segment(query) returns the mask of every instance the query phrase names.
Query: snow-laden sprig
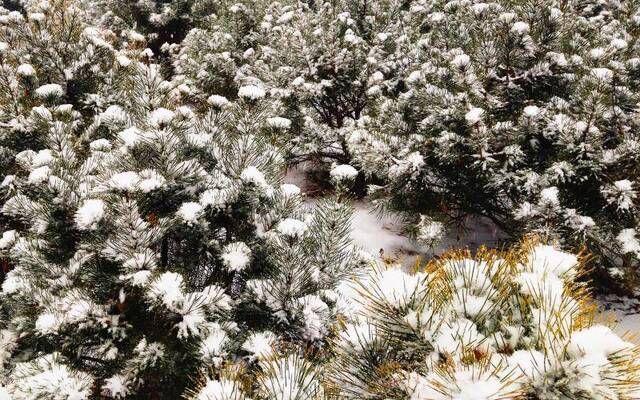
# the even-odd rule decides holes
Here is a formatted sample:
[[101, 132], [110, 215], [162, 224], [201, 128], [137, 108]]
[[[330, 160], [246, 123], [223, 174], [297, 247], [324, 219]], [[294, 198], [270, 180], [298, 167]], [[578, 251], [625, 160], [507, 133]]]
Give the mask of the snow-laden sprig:
[[[453, 251], [428, 264], [421, 273], [410, 274], [396, 268], [379, 267], [371, 278], [362, 282], [356, 297], [363, 305], [336, 341], [337, 360], [329, 366], [329, 385], [347, 399], [371, 396], [429, 399], [470, 398], [480, 393], [483, 399], [517, 398], [531, 396], [553, 397], [565, 395], [604, 399], [611, 395], [629, 399], [640, 387], [640, 359], [638, 348], [615, 334], [609, 327], [595, 324], [586, 290], [575, 280], [584, 274], [584, 257], [564, 252], [530, 238], [505, 253], [482, 249], [475, 255], [462, 251]], [[592, 339], [599, 345], [588, 345]]]
[[73, 369], [66, 364], [60, 354], [55, 353], [42, 356], [31, 362], [18, 363], [10, 375], [10, 383], [7, 388], [10, 395], [16, 398], [38, 398], [71, 400], [76, 399], [88, 399], [91, 393], [94, 378], [88, 374]]
[[323, 394], [320, 377], [316, 367], [300, 355], [293, 353], [293, 354], [277, 356], [266, 360], [261, 363], [262, 373], [258, 376], [259, 391], [260, 395], [265, 398], [283, 399], [292, 400], [321, 399]]
[[95, 229], [99, 221], [103, 218], [105, 211], [105, 205], [103, 201], [99, 199], [87, 199], [77, 211], [75, 217], [75, 222], [79, 229], [84, 230]]
[[200, 400], [246, 400], [247, 398], [243, 390], [241, 383], [234, 380], [223, 378], [219, 380], [214, 380], [208, 379], [200, 390], [196, 394], [195, 399]]
[[354, 180], [358, 174], [358, 171], [350, 165], [338, 165], [331, 169], [330, 174], [331, 178], [338, 184], [343, 184], [348, 183]]
[[604, 187], [602, 190], [610, 204], [615, 204], [620, 211], [628, 211], [632, 209], [634, 205], [634, 199], [638, 196], [634, 188], [634, 183], [627, 179], [615, 181], [612, 185]]
[[[351, 162], [364, 176], [382, 179], [371, 192], [380, 207], [405, 214], [407, 221], [416, 221], [421, 214], [458, 222], [470, 216], [492, 219], [498, 229], [516, 238], [532, 231], [561, 241], [577, 251], [585, 245], [602, 261], [593, 267], [612, 276], [609, 282], [635, 292], [639, 259], [633, 252], [622, 253], [616, 239], [622, 227], [633, 229], [638, 228], [637, 181], [632, 171], [638, 171], [639, 122], [635, 109], [639, 99], [638, 58], [630, 52], [630, 38], [639, 36], [617, 4], [603, 5], [593, 16], [584, 13], [592, 8], [575, 4], [559, 9], [553, 1], [543, 1], [534, 9], [510, 2], [464, 4], [437, 0], [428, 6], [419, 3], [397, 11], [406, 35], [398, 36], [392, 29], [383, 33], [387, 40], [395, 41], [397, 51], [407, 45], [410, 60], [399, 73], [382, 60], [368, 73], [371, 83], [402, 76], [401, 85], [370, 97], [360, 117], [340, 130], [345, 133]], [[426, 34], [411, 23], [425, 20], [434, 25]], [[576, 21], [584, 21], [578, 35], [566, 28]], [[549, 45], [545, 31], [552, 32], [558, 40]], [[580, 44], [566, 49], [565, 40]], [[393, 60], [393, 52], [383, 54]], [[473, 37], [487, 38], [479, 43]]]

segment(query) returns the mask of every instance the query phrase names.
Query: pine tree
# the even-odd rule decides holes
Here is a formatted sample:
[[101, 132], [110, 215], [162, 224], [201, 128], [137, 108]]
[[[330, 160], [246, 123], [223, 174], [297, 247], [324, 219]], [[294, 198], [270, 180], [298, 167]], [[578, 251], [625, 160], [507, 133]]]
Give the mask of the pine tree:
[[396, 78], [407, 65], [406, 48], [411, 30], [405, 24], [414, 27], [416, 21], [405, 21], [404, 2], [388, 1], [254, 2], [250, 4], [231, 2], [228, 7], [188, 34], [182, 45], [174, 47], [174, 67], [177, 75], [184, 78], [194, 94], [205, 98], [211, 94], [227, 96], [234, 86], [254, 85], [266, 90], [282, 110], [282, 117], [289, 119], [291, 128], [276, 139], [288, 152], [288, 159], [294, 164], [305, 161], [321, 162], [320, 168], [326, 170], [331, 163], [346, 164], [351, 158], [344, 136], [343, 128], [351, 121], [360, 118], [364, 113], [370, 98], [381, 92], [396, 93], [402, 85]]
[[[75, 3], [65, 0], [58, 0], [51, 2], [30, 2], [23, 13], [2, 8], [0, 14], [0, 112], [0, 202], [4, 202], [14, 187], [15, 172], [33, 163], [38, 168], [32, 179], [39, 179], [37, 175], [45, 171], [51, 156], [47, 141], [47, 133], [53, 121], [74, 125], [78, 130], [91, 123], [96, 98], [95, 94], [101, 83], [107, 81], [115, 58], [114, 50], [108, 41], [111, 32], [94, 30], [85, 24], [86, 14]], [[4, 232], [14, 227], [4, 216], [0, 214], [0, 229]], [[10, 262], [3, 259], [0, 271], [0, 283], [9, 267]]]
[[329, 366], [330, 383], [343, 399], [396, 399], [403, 398], [431, 400], [460, 399], [632, 399], [637, 397], [640, 387], [638, 348], [614, 334], [608, 327], [593, 323], [593, 309], [583, 283], [576, 282], [584, 271], [584, 259], [530, 239], [507, 252], [496, 252], [482, 249], [475, 255], [455, 250], [412, 274], [395, 267], [376, 269], [371, 277], [360, 281], [355, 290], [361, 295], [352, 301], [356, 307], [336, 346], [336, 361]]
[[148, 41], [148, 46], [154, 53], [159, 54], [162, 46], [181, 42], [189, 30], [203, 21], [218, 10], [219, 1], [209, 0], [146, 0], [142, 1], [134, 0], [81, 0], [93, 23], [112, 30], [117, 34], [130, 39]]
[[353, 124], [348, 138], [355, 163], [370, 175], [385, 177], [388, 184], [376, 192], [391, 210], [410, 210], [417, 230], [424, 229], [418, 221], [437, 219], [456, 224], [471, 215], [489, 218], [514, 238], [531, 231], [559, 239], [566, 248], [578, 249], [585, 245], [598, 256], [598, 272], [613, 276], [613, 282], [634, 291], [638, 281], [638, 211], [636, 202], [639, 171], [637, 114], [638, 86], [637, 2], [576, 2], [538, 1], [481, 3], [437, 1], [412, 8], [428, 25], [413, 47], [416, 61], [407, 75], [408, 90], [398, 96], [380, 98], [375, 112]]
[[5, 388], [14, 398], [94, 398], [99, 395], [120, 398], [178, 398], [202, 371], [230, 362], [244, 364], [251, 374], [261, 371], [253, 356], [287, 344], [322, 349], [337, 320], [335, 286], [357, 272], [363, 257], [354, 252], [348, 238], [349, 206], [327, 200], [314, 213], [303, 209], [299, 188], [281, 183], [285, 165], [279, 150], [264, 141], [262, 131], [269, 128], [270, 108], [255, 95], [212, 106], [198, 114], [181, 104], [180, 86], [163, 79], [158, 65], [151, 62], [145, 49], [119, 51], [120, 62], [114, 68], [112, 79], [100, 89], [104, 101], [88, 128], [67, 120], [42, 120], [49, 157], [45, 161], [30, 152], [16, 173], [3, 211], [19, 228], [4, 233], [1, 252], [13, 265], [1, 287], [4, 316], [2, 324], [4, 379]]
[[[155, 0], [8, 0], [0, 10], [0, 400], [159, 399], [235, 400], [408, 399], [640, 399], [639, 349], [596, 320], [589, 287], [601, 289], [605, 282], [588, 280], [604, 272], [631, 293], [639, 287], [640, 225], [637, 206], [640, 162], [639, 0], [535, 0], [482, 2], [466, 0], [299, 1]], [[362, 253], [350, 242], [350, 196], [363, 190], [366, 177], [374, 204], [405, 216], [414, 239], [433, 247], [452, 224], [462, 224], [470, 215], [489, 218], [514, 240], [531, 231], [553, 239], [551, 246], [530, 237], [509, 251], [450, 252], [411, 273]], [[288, 167], [303, 162], [314, 165], [317, 173], [333, 185], [333, 194], [308, 207], [298, 186], [282, 183]]]
[[51, 114], [71, 114], [68, 107], [73, 106], [78, 120], [83, 123], [87, 123], [83, 116], [93, 117], [90, 94], [95, 92], [99, 84], [105, 80], [115, 59], [114, 50], [105, 39], [109, 32], [100, 32], [85, 25], [86, 14], [72, 2], [67, 0], [57, 0], [53, 2], [30, 2], [26, 16], [17, 11], [0, 10], [0, 50], [2, 89], [0, 93], [0, 147], [0, 166], [5, 176], [14, 173], [16, 166], [15, 155], [24, 150], [41, 151], [44, 147], [42, 129], [37, 123], [42, 119], [52, 119]]

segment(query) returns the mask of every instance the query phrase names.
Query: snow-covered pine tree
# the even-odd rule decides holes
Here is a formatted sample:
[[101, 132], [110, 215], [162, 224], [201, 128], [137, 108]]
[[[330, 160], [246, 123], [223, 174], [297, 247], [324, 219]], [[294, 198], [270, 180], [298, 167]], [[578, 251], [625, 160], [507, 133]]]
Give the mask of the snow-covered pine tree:
[[219, 1], [215, 0], [78, 0], [88, 12], [92, 22], [99, 26], [105, 27], [126, 38], [132, 39], [147, 40], [147, 44], [151, 50], [159, 54], [162, 46], [181, 42], [189, 30], [203, 21], [210, 15], [218, 11]]
[[174, 47], [174, 67], [177, 74], [185, 77], [187, 85], [203, 98], [215, 94], [227, 96], [233, 86], [255, 85], [264, 89], [282, 109], [282, 116], [290, 120], [291, 129], [278, 135], [279, 143], [287, 149], [290, 162], [295, 163], [311, 160], [326, 163], [325, 167], [333, 162], [343, 164], [351, 160], [342, 130], [347, 123], [362, 116], [370, 97], [382, 92], [394, 95], [402, 85], [396, 78], [409, 62], [407, 58], [409, 37], [419, 24], [407, 17], [405, 2], [393, 0], [380, 1], [327, 1], [301, 2], [297, 1], [240, 3], [232, 1], [215, 16], [188, 34], [182, 45]]
[[235, 79], [239, 69], [242, 65], [248, 62], [247, 57], [253, 55], [255, 48], [261, 47], [264, 39], [259, 32], [259, 24], [271, 2], [255, 1], [223, 1], [219, 3], [218, 11], [197, 27], [190, 30], [181, 44], [169, 46], [166, 50], [172, 55], [172, 61], [175, 74], [179, 79], [184, 79], [186, 84], [191, 88], [191, 96], [204, 102], [210, 95], [219, 95], [233, 100], [237, 95], [240, 85]]
[[[111, 33], [90, 28], [85, 24], [86, 14], [73, 2], [65, 0], [27, 2], [23, 9], [24, 13], [0, 8], [0, 102], [0, 193], [0, 203], [5, 202], [7, 193], [12, 190], [14, 173], [32, 162], [38, 168], [33, 175], [34, 180], [40, 179], [51, 157], [47, 142], [47, 134], [51, 122], [58, 121], [79, 126], [89, 126], [93, 117], [93, 95], [101, 83], [107, 81], [116, 53], [106, 40]], [[10, 230], [11, 226], [4, 215], [0, 215], [0, 231]], [[0, 271], [0, 283], [8, 267], [6, 259]]]
[[[25, 149], [41, 151], [45, 137], [36, 121], [46, 115], [56, 113], [65, 114], [72, 105], [81, 121], [84, 114], [92, 117], [90, 99], [87, 95], [95, 92], [100, 83], [105, 81], [115, 58], [113, 48], [104, 38], [109, 34], [86, 26], [86, 14], [71, 1], [67, 0], [29, 2], [26, 14], [0, 8], [0, 71], [2, 83], [0, 91], [0, 166], [3, 176], [13, 174], [16, 164], [15, 155]], [[46, 153], [39, 156], [46, 158]]]
[[[230, 363], [267, 383], [243, 388], [250, 394], [258, 389], [253, 398], [268, 398], [279, 385], [291, 385], [289, 363], [311, 374], [311, 362], [300, 360], [290, 348], [285, 358], [259, 363], [277, 347], [303, 346], [309, 352], [321, 350], [337, 321], [338, 296], [334, 288], [357, 271], [363, 259], [350, 245], [348, 233], [350, 211], [347, 204], [325, 201], [313, 212], [304, 210], [299, 188], [281, 183], [285, 166], [280, 152], [262, 138], [273, 114], [261, 91], [241, 94], [236, 103], [218, 100], [199, 114], [182, 105], [180, 85], [164, 80], [157, 65], [152, 63], [146, 49], [119, 51], [112, 78], [98, 90], [103, 97], [92, 124], [86, 128], [74, 121], [40, 118], [48, 157], [46, 161], [29, 152], [20, 163], [2, 210], [18, 228], [3, 233], [0, 252], [12, 265], [0, 292], [2, 315], [0, 322], [0, 386], [13, 399], [87, 399], [101, 396], [132, 399], [153, 398], [174, 399], [197, 387], [195, 378], [212, 367], [213, 372]], [[303, 393], [309, 376], [300, 376]], [[72, 105], [65, 112], [74, 116]]]
[[[405, 78], [409, 89], [396, 98], [380, 99], [371, 117], [363, 117], [349, 129], [350, 149], [360, 167], [370, 174], [386, 177], [388, 184], [377, 192], [390, 209], [411, 210], [418, 230], [429, 230], [433, 217], [455, 222], [470, 215], [489, 217], [501, 228], [515, 237], [532, 230], [561, 240], [562, 245], [575, 249], [585, 245], [598, 256], [598, 272], [607, 272], [616, 282], [633, 290], [640, 280], [638, 265], [640, 250], [637, 194], [640, 165], [638, 113], [640, 78], [638, 1], [582, 2], [536, 1], [479, 3], [477, 1], [444, 1], [418, 2], [411, 8], [422, 15], [426, 25], [414, 47], [415, 65]], [[424, 228], [419, 221], [428, 221]]]
[[401, 399], [421, 400], [474, 399], [492, 400], [503, 399], [620, 399], [631, 400], [640, 396], [640, 354], [638, 347], [619, 337], [607, 327], [594, 322], [594, 307], [583, 284], [577, 282], [584, 270], [583, 258], [528, 239], [507, 252], [496, 252], [482, 249], [475, 255], [455, 250], [411, 274], [395, 267], [381, 268], [356, 286], [351, 318], [336, 345], [336, 361], [329, 365], [331, 387], [344, 399]]

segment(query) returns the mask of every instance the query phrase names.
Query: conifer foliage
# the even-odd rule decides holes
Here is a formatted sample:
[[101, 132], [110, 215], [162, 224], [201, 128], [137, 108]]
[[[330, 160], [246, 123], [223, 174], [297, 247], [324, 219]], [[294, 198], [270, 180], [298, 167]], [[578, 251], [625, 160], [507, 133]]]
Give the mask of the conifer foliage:
[[380, 268], [369, 278], [360, 282], [356, 289], [359, 294], [351, 322], [341, 334], [336, 345], [337, 362], [330, 367], [330, 381], [342, 398], [435, 400], [456, 399], [632, 399], [638, 397], [639, 379], [638, 347], [616, 336], [608, 327], [593, 323], [593, 308], [583, 286], [576, 281], [583, 272], [583, 259], [531, 239], [507, 252], [480, 250], [475, 256], [465, 252], [452, 252], [411, 275], [397, 268]]
[[356, 164], [369, 174], [385, 177], [388, 183], [377, 192], [391, 209], [409, 211], [420, 231], [419, 214], [445, 221], [458, 221], [469, 215], [488, 217], [505, 232], [516, 237], [532, 230], [560, 240], [567, 248], [579, 249], [585, 245], [599, 257], [597, 267], [633, 293], [638, 281], [638, 211], [636, 199], [640, 173], [638, 122], [639, 55], [638, 38], [639, 2], [531, 1], [508, 2], [434, 1], [414, 5], [410, 11], [422, 17], [424, 32], [412, 48], [412, 63], [403, 79], [408, 89], [396, 97], [382, 96], [369, 117], [358, 120], [347, 139]]
[[[639, 348], [596, 321], [590, 291], [604, 286], [586, 272], [604, 272], [631, 295], [639, 286], [640, 238], [637, 199], [640, 172], [639, 97], [640, 83], [640, 1], [324, 0], [320, 1], [206, 0], [20, 0], [0, 6], [0, 400], [188, 399], [201, 400], [323, 400], [327, 399], [496, 400], [570, 399], [631, 400], [640, 398]], [[371, 196], [383, 209], [403, 213], [416, 239], [434, 248], [450, 226], [474, 215], [489, 218], [516, 242], [527, 232], [542, 234], [545, 243], [531, 236], [509, 250], [451, 251], [412, 272], [359, 250], [351, 241], [351, 197], [367, 179]], [[303, 162], [327, 180], [325, 198], [307, 201], [299, 186], [284, 182], [289, 167]]]
[[508, 235], [516, 239], [531, 230], [556, 239], [575, 252], [585, 245], [598, 257], [598, 277], [609, 276], [609, 285], [633, 293], [638, 284], [638, 253], [640, 245], [636, 199], [639, 173], [637, 112], [638, 72], [638, 1], [518, 1], [422, 0], [406, 2], [376, 1], [261, 2], [220, 4], [220, 11], [191, 30], [181, 45], [169, 46], [176, 75], [197, 99], [214, 94], [233, 97], [240, 86], [253, 85], [268, 93], [283, 120], [270, 136], [283, 149], [290, 164], [313, 160], [324, 177], [334, 164], [354, 164], [367, 177], [380, 206], [403, 214], [414, 237], [432, 246], [442, 235], [441, 224], [460, 224], [469, 216], [489, 218]]
[[406, 17], [404, 2], [394, 0], [372, 1], [340, 1], [298, 2], [294, 1], [274, 2], [266, 1], [228, 2], [224, 11], [202, 23], [188, 34], [181, 46], [174, 47], [174, 66], [177, 74], [183, 75], [194, 93], [211, 93], [225, 95], [228, 85], [256, 85], [268, 91], [279, 104], [285, 117], [293, 121], [292, 138], [290, 134], [281, 142], [288, 151], [290, 162], [317, 161], [325, 169], [331, 162], [348, 163], [351, 158], [343, 129], [349, 123], [363, 116], [372, 94], [384, 92], [395, 93], [402, 84], [394, 80], [409, 62], [406, 53], [415, 22]]
[[[313, 212], [303, 209], [299, 188], [281, 182], [285, 167], [280, 152], [264, 140], [263, 130], [268, 130], [271, 111], [258, 95], [241, 97], [236, 103], [217, 101], [196, 111], [181, 103], [181, 91], [165, 78], [145, 49], [132, 47], [118, 51], [106, 43], [112, 60], [103, 85], [97, 82], [96, 93], [86, 92], [81, 101], [99, 100], [84, 116], [71, 104], [60, 106], [55, 103], [66, 99], [63, 85], [50, 82], [35, 91], [44, 104], [32, 107], [30, 117], [37, 129], [38, 144], [16, 154], [15, 173], [4, 179], [2, 213], [13, 228], [2, 233], [1, 251], [9, 270], [2, 284], [2, 389], [12, 398], [82, 399], [103, 396], [118, 398], [179, 398], [201, 371], [243, 358], [248, 369], [261, 369], [252, 362], [278, 345], [297, 344], [311, 349], [320, 348], [336, 324], [337, 298], [333, 288], [356, 272], [361, 259], [347, 240], [349, 206], [327, 200]], [[65, 18], [64, 2], [45, 11], [45, 16]], [[275, 361], [262, 368], [278, 376], [288, 373]]]

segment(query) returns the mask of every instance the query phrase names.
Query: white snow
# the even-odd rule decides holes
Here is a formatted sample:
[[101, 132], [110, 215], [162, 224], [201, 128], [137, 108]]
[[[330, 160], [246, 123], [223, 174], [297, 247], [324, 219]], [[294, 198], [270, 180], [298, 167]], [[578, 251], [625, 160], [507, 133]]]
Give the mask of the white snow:
[[607, 68], [593, 68], [590, 72], [592, 76], [601, 81], [606, 82], [610, 81], [613, 77], [613, 71]]
[[123, 55], [118, 55], [116, 58], [117, 61], [119, 65], [125, 68], [129, 66], [131, 63], [132, 62], [131, 59]]
[[206, 383], [200, 390], [194, 400], [240, 400], [245, 398], [239, 384], [234, 381], [223, 378], [220, 380], [215, 380], [207, 379]]
[[160, 188], [164, 186], [166, 182], [166, 179], [156, 171], [151, 169], [146, 169], [141, 171], [139, 175], [140, 179], [137, 185], [142, 192], [147, 193]]
[[541, 204], [552, 205], [559, 205], [559, 191], [557, 187], [553, 186], [554, 187], [550, 187], [543, 189], [540, 193], [540, 200]]
[[89, 145], [90, 149], [93, 151], [102, 151], [106, 152], [111, 150], [111, 142], [107, 139], [102, 138], [104, 139], [99, 139], [92, 141]]
[[140, 176], [136, 172], [130, 171], [119, 173], [112, 176], [109, 181], [109, 186], [115, 189], [126, 191], [134, 191], [137, 187], [140, 180]]
[[57, 97], [61, 97], [64, 93], [62, 86], [58, 84], [46, 84], [39, 87], [35, 90], [36, 95], [42, 98]]
[[530, 350], [519, 350], [514, 352], [508, 359], [508, 364], [512, 367], [516, 368], [526, 376], [527, 378], [532, 380], [537, 378], [544, 371], [545, 361], [545, 355], [536, 350], [532, 349]]
[[107, 124], [122, 124], [126, 122], [128, 117], [127, 113], [123, 108], [117, 105], [110, 105], [106, 110], [99, 115], [99, 119], [102, 123]]
[[373, 343], [377, 338], [376, 328], [368, 319], [355, 324], [348, 324], [346, 329], [340, 332], [340, 338], [341, 346], [345, 346], [345, 344], [349, 347], [357, 351], [363, 351], [368, 343]]
[[[390, 215], [379, 216], [366, 201], [355, 201], [351, 227], [351, 237], [355, 245], [373, 255], [390, 258], [407, 269], [413, 267], [417, 261], [424, 263], [434, 255], [442, 254], [445, 250], [467, 247], [473, 251], [482, 245], [497, 249], [506, 238], [505, 234], [489, 220], [478, 218], [470, 219], [459, 229], [449, 229], [439, 246], [433, 248], [411, 241], [402, 231], [402, 223]], [[640, 332], [640, 303], [634, 307], [628, 306], [633, 302], [628, 299], [624, 301], [625, 306], [612, 307], [614, 300], [609, 299], [606, 303], [599, 300], [599, 319], [612, 319], [615, 324], [613, 330], [620, 335]], [[563, 252], [562, 256], [554, 258], [555, 262], [549, 262], [548, 257], [554, 257], [556, 249], [540, 247], [530, 256], [530, 265], [545, 271], [551, 271], [562, 274], [575, 263], [575, 256]], [[285, 180], [289, 183], [295, 183], [306, 195], [315, 195], [319, 191], [305, 177], [304, 165], [297, 168], [289, 170]], [[618, 240], [624, 240], [629, 250], [640, 251], [640, 243], [633, 229], [628, 229]], [[540, 287], [541, 275], [537, 273], [530, 279], [538, 283], [532, 285], [530, 289], [538, 291]], [[304, 204], [313, 208], [317, 200], [308, 197]], [[548, 281], [544, 285], [549, 291], [556, 281]], [[628, 339], [640, 344], [640, 338]]]
[[606, 53], [606, 51], [605, 49], [601, 47], [596, 47], [598, 48], [591, 49], [589, 52], [589, 56], [594, 60], [598, 60], [602, 58]]
[[15, 175], [7, 175], [0, 184], [0, 188], [9, 187], [7, 186], [12, 186], [15, 180]]
[[402, 159], [394, 161], [397, 162], [389, 168], [389, 175], [391, 179], [402, 177], [404, 175], [414, 175], [420, 172], [420, 171], [425, 164], [423, 156], [417, 151], [408, 154], [407, 156]]
[[140, 130], [135, 127], [130, 127], [118, 133], [118, 138], [121, 139], [126, 147], [133, 147], [140, 141], [142, 133]]
[[384, 80], [384, 74], [380, 71], [376, 71], [371, 75], [370, 80], [373, 82], [380, 82]]
[[221, 328], [219, 324], [210, 324], [209, 331], [207, 337], [200, 343], [200, 354], [204, 361], [210, 362], [215, 365], [219, 364], [222, 360], [221, 356], [224, 355], [223, 349], [228, 337], [226, 332]]
[[411, 84], [414, 84], [418, 82], [422, 79], [422, 72], [418, 70], [419, 71], [412, 71], [407, 78], [407, 82]]
[[176, 110], [175, 114], [185, 119], [192, 118], [196, 115], [195, 114], [192, 108], [188, 106], [179, 106]]
[[376, 284], [381, 295], [391, 304], [400, 307], [409, 299], [422, 284], [424, 276], [422, 273], [413, 274], [408, 274], [400, 268], [390, 268], [380, 272], [376, 280]]
[[[477, 249], [480, 245], [486, 245], [490, 247], [498, 247], [506, 235], [488, 219], [479, 218], [469, 219], [464, 226], [456, 229], [450, 229], [445, 233], [444, 238], [437, 247], [433, 248], [410, 240], [403, 232], [403, 223], [392, 215], [387, 214], [381, 215], [373, 209], [370, 203], [361, 200], [353, 203], [354, 211], [351, 221], [351, 237], [355, 245], [370, 254], [392, 259], [405, 267], [412, 267], [417, 260], [424, 262], [434, 255], [440, 254], [448, 249], [468, 247], [473, 250]], [[306, 195], [305, 204], [309, 207], [314, 207], [316, 202], [313, 196], [319, 194], [319, 189], [306, 179], [305, 172], [305, 164], [289, 170], [285, 179], [287, 183], [296, 185]]]
[[246, 340], [242, 346], [242, 349], [248, 352], [253, 354], [258, 357], [262, 358], [266, 358], [275, 352], [273, 348], [278, 339], [276, 335], [269, 331], [263, 331], [265, 332], [252, 333]]
[[301, 193], [301, 189], [297, 186], [293, 184], [288, 184], [286, 183], [281, 185], [281, 191], [285, 197], [293, 197], [297, 196]]
[[226, 97], [218, 95], [212, 95], [207, 99], [207, 103], [213, 106], [216, 106], [222, 108], [226, 106], [230, 103], [228, 99]]
[[352, 227], [351, 236], [355, 243], [364, 250], [374, 255], [382, 255], [386, 258], [390, 257], [406, 267], [411, 266], [420, 259], [423, 263], [431, 257], [452, 248], [468, 247], [475, 250], [481, 245], [486, 245], [490, 247], [497, 247], [505, 237], [503, 233], [487, 219], [473, 219], [468, 221], [466, 225], [460, 229], [449, 229], [444, 238], [438, 246], [434, 248], [414, 242], [404, 235], [402, 222], [389, 215], [380, 216], [377, 212], [371, 209], [368, 203], [360, 201], [354, 204], [355, 208], [352, 220]]
[[53, 156], [52, 151], [48, 149], [43, 149], [45, 150], [41, 150], [32, 158], [31, 163], [32, 167], [35, 168], [45, 165], [50, 165], [53, 160]]
[[314, 398], [320, 389], [320, 383], [312, 369], [302, 370], [305, 366], [306, 362], [301, 356], [295, 353], [291, 353], [284, 357], [270, 360], [262, 367], [272, 373], [266, 377], [266, 382], [262, 382], [262, 386], [269, 390], [265, 397], [272, 399], [285, 400], [308, 399]]
[[32, 184], [39, 184], [44, 182], [47, 181], [50, 173], [50, 169], [49, 167], [45, 165], [35, 169], [30, 173], [28, 178], [28, 182]]
[[155, 300], [160, 300], [168, 306], [171, 307], [175, 301], [183, 297], [182, 290], [183, 277], [180, 274], [172, 272], [165, 272], [152, 282], [149, 288], [149, 297]]
[[352, 180], [358, 175], [358, 171], [353, 167], [349, 165], [337, 165], [331, 169], [330, 174], [331, 178], [336, 182], [340, 182]]
[[263, 89], [257, 86], [253, 85], [246, 85], [239, 88], [238, 96], [241, 97], [253, 100], [261, 99], [261, 98], [265, 97], [266, 93]]
[[622, 248], [622, 253], [635, 253], [640, 255], [640, 241], [637, 236], [637, 232], [632, 228], [628, 228], [620, 231], [616, 239], [617, 239], [620, 244]]
[[431, 245], [435, 243], [440, 240], [443, 236], [445, 232], [445, 228], [443, 223], [438, 221], [433, 220], [423, 215], [421, 218], [417, 235], [417, 240], [424, 244]]
[[229, 198], [230, 192], [227, 190], [215, 188], [211, 189], [208, 189], [201, 194], [199, 200], [200, 204], [204, 207], [210, 206], [215, 207], [213, 208], [222, 206], [226, 203]]
[[586, 355], [590, 355], [597, 354], [605, 357], [628, 348], [633, 347], [631, 343], [624, 341], [609, 328], [603, 325], [595, 325], [579, 331], [573, 332], [567, 350], [570, 355], [576, 358]]
[[573, 254], [558, 250], [552, 246], [546, 245], [536, 245], [528, 255], [527, 266], [530, 271], [542, 274], [552, 273], [557, 276], [561, 277], [566, 274], [570, 274], [576, 272], [572, 269], [578, 264], [578, 258]]
[[467, 66], [470, 62], [470, 58], [468, 55], [464, 54], [457, 54], [451, 62], [454, 66], [459, 68]]
[[158, 108], [151, 113], [150, 117], [150, 121], [154, 126], [159, 127], [169, 124], [175, 116], [174, 112], [165, 108]]
[[27, 77], [35, 76], [36, 72], [32, 65], [30, 64], [21, 64], [17, 69], [16, 71], [18, 75], [22, 76]]
[[125, 398], [129, 394], [128, 383], [128, 379], [123, 375], [118, 374], [106, 379], [102, 389], [107, 391], [111, 397], [116, 398]]
[[11, 294], [16, 293], [28, 287], [28, 282], [17, 274], [15, 269], [10, 271], [5, 277], [4, 281], [1, 286], [3, 294], [7, 295]]
[[58, 319], [53, 313], [47, 312], [43, 312], [45, 313], [40, 314], [36, 320], [35, 324], [35, 328], [39, 333], [44, 335], [56, 332], [60, 324]]
[[0, 239], [0, 249], [6, 249], [13, 245], [15, 242], [17, 235], [15, 230], [10, 230], [3, 232], [2, 236]]
[[627, 47], [628, 46], [628, 42], [623, 39], [619, 38], [614, 38], [610, 43], [611, 47], [612, 47], [618, 50], [621, 50]]
[[85, 201], [80, 208], [76, 211], [75, 218], [75, 223], [79, 229], [84, 230], [94, 229], [99, 221], [103, 218], [105, 211], [105, 202], [99, 199], [90, 199]]
[[527, 23], [522, 21], [518, 21], [512, 25], [511, 31], [520, 35], [523, 35], [529, 32], [530, 27]]
[[289, 22], [293, 19], [294, 15], [294, 11], [292, 10], [287, 12], [286, 12], [279, 17], [278, 18], [276, 22], [279, 24], [284, 24]]
[[260, 188], [263, 188], [267, 186], [267, 183], [264, 174], [260, 171], [254, 166], [249, 166], [243, 170], [240, 176], [241, 180], [246, 183], [250, 183]]
[[308, 228], [306, 223], [302, 221], [296, 219], [290, 218], [285, 218], [284, 220], [280, 221], [276, 227], [276, 230], [283, 235], [294, 238], [301, 237], [305, 233]]
[[301, 313], [303, 316], [304, 327], [302, 329], [302, 334], [305, 339], [309, 341], [313, 341], [321, 339], [328, 333], [327, 327], [329, 320], [330, 310], [326, 303], [317, 295], [308, 295], [297, 299], [296, 301], [301, 308]]
[[469, 111], [465, 114], [465, 118], [468, 124], [470, 125], [474, 125], [481, 121], [485, 111], [481, 108], [474, 107]]
[[267, 124], [271, 127], [281, 129], [289, 129], [291, 126], [291, 120], [281, 117], [273, 117], [267, 119]]
[[181, 206], [177, 212], [177, 215], [180, 216], [183, 221], [190, 225], [196, 222], [200, 216], [202, 212], [203, 208], [199, 203], [195, 202], [184, 202]]
[[617, 181], [613, 183], [614, 191], [616, 195], [616, 200], [618, 204], [618, 208], [621, 210], [629, 210], [633, 205], [633, 201], [637, 195], [633, 188], [633, 183], [627, 179]]
[[123, 278], [130, 280], [132, 285], [135, 286], [143, 286], [147, 283], [151, 276], [151, 271], [147, 270], [143, 270], [127, 275], [126, 274]]
[[90, 398], [94, 381], [92, 376], [84, 372], [73, 370], [61, 362], [59, 354], [55, 353], [41, 356], [30, 362], [18, 362], [8, 380], [14, 392], [14, 399], [22, 398], [41, 399], [56, 399], [75, 400], [86, 399]]
[[221, 257], [225, 266], [231, 271], [240, 271], [244, 269], [249, 264], [251, 256], [251, 250], [245, 243], [241, 242], [236, 242], [228, 244], [224, 248]]
[[18, 335], [14, 332], [8, 329], [0, 329], [0, 372], [2, 372], [5, 365], [9, 360], [13, 351], [17, 347], [18, 341]]
[[[449, 383], [448, 391], [454, 395], [453, 399], [460, 400], [475, 400], [497, 398], [496, 394], [500, 393], [505, 384], [497, 376], [493, 375], [489, 372], [480, 373], [471, 368], [469, 369], [455, 371], [452, 379], [454, 383]], [[433, 389], [427, 396], [419, 399], [448, 400], [452, 398], [448, 395], [444, 395]]]
[[536, 106], [535, 106], [531, 105], [533, 106], [528, 106], [524, 108], [523, 112], [526, 117], [531, 118], [532, 118], [538, 115], [540, 111], [540, 109]]

